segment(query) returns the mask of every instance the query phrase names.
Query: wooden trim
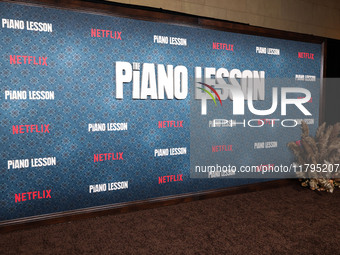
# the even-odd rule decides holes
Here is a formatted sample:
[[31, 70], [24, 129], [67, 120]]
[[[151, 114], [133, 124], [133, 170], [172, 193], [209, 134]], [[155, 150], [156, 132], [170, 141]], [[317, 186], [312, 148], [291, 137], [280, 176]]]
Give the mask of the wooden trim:
[[125, 213], [154, 208], [172, 205], [206, 199], [249, 192], [253, 192], [258, 191], [277, 188], [285, 186], [292, 185], [297, 183], [295, 179], [283, 179], [281, 180], [277, 180], [226, 188], [197, 192], [175, 195], [145, 200], [113, 204], [69, 211], [35, 216], [0, 222], [0, 233], [5, 233], [13, 231], [36, 227], [53, 224], [69, 222], [69, 221], [80, 220], [94, 217]]
[[323, 40], [325, 41], [322, 43], [321, 69], [320, 78], [320, 83], [321, 83], [320, 88], [320, 92], [319, 111], [319, 125], [323, 125], [321, 124], [326, 121], [325, 113], [326, 101], [326, 87], [327, 67], [327, 40]]

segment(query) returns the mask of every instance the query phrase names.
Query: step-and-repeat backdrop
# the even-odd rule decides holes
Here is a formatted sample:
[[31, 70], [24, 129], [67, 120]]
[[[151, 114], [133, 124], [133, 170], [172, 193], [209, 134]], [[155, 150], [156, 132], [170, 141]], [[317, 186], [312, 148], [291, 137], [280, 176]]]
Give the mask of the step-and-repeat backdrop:
[[[257, 173], [265, 166], [292, 163], [293, 157], [285, 145], [290, 141], [299, 141], [301, 120], [306, 120], [313, 133], [318, 124], [321, 57], [321, 45], [160, 23], [9, 3], [0, 3], [1, 28], [0, 33], [0, 221], [57, 212], [233, 186], [269, 179], [250, 179], [237, 173], [217, 174], [206, 171], [207, 166], [250, 165], [258, 166]], [[293, 88], [305, 88], [297, 91]]]

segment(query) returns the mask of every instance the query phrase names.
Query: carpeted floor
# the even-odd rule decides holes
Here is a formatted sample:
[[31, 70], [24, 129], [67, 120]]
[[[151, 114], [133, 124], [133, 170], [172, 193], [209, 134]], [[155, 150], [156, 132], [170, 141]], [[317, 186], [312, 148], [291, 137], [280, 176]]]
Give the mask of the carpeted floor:
[[0, 235], [0, 254], [340, 254], [340, 189], [335, 190], [334, 194], [314, 192], [297, 185], [275, 189], [228, 196], [124, 214], [96, 218], [12, 232]]

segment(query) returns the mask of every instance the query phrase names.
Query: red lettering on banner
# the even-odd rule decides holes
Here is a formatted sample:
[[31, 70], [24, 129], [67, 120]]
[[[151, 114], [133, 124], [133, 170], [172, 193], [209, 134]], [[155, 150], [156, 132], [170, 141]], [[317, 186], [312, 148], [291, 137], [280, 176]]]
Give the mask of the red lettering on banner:
[[170, 127], [179, 128], [183, 128], [183, 121], [181, 120], [179, 121], [158, 121], [158, 128], [166, 128]]
[[158, 177], [158, 183], [161, 184], [172, 182], [184, 181], [183, 180], [183, 174], [176, 174], [178, 175], [174, 175], [162, 176]]
[[15, 194], [15, 203], [22, 201], [21, 200], [21, 194]]
[[234, 45], [232, 44], [221, 43], [213, 42], [213, 49], [222, 50], [233, 51], [234, 49], [233, 50]]
[[49, 125], [51, 124], [42, 124], [38, 125], [13, 125], [12, 128], [12, 132], [13, 134], [32, 133], [50, 133], [49, 129]]
[[123, 152], [118, 152], [114, 153], [106, 153], [98, 154], [94, 154], [94, 162], [110, 160], [123, 160]]
[[120, 40], [122, 40], [121, 36], [122, 32], [109, 30], [95, 29], [91, 29], [91, 37], [96, 37], [100, 38], [101, 37], [106, 38], [110, 38]]
[[15, 203], [21, 202], [38, 199], [44, 199], [51, 198], [51, 190], [43, 190], [42, 193], [42, 197], [41, 195], [41, 191], [37, 191], [21, 193], [15, 194]]
[[94, 154], [94, 162], [98, 162], [99, 158], [99, 155], [98, 154]]
[[313, 59], [314, 61], [314, 54], [313, 53], [299, 52], [298, 53], [298, 58]]
[[[41, 65], [48, 66], [47, 63], [47, 57], [43, 57], [41, 56], [37, 57], [33, 56], [17, 55], [10, 55], [10, 64], [17, 64], [21, 65], [22, 64], [26, 64]], [[23, 61], [22, 63], [22, 59], [23, 57]]]
[[16, 59], [14, 54], [14, 56], [10, 55], [10, 64], [16, 64]]
[[212, 146], [212, 152], [216, 152], [227, 151], [232, 151], [232, 145], [215, 145], [217, 146]]

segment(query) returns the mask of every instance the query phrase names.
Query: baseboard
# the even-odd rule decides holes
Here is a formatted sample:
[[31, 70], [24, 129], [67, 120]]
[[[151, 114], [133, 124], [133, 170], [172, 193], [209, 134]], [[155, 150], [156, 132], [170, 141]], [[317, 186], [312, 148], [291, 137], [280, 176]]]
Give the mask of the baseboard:
[[0, 222], [0, 233], [4, 233], [12, 231], [41, 226], [60, 223], [107, 215], [124, 213], [142, 210], [188, 202], [205, 199], [237, 194], [242, 193], [251, 192], [280, 187], [294, 184], [297, 180], [287, 179], [277, 180], [233, 187], [190, 193], [161, 197], [152, 199], [107, 205], [75, 210], [29, 217]]

